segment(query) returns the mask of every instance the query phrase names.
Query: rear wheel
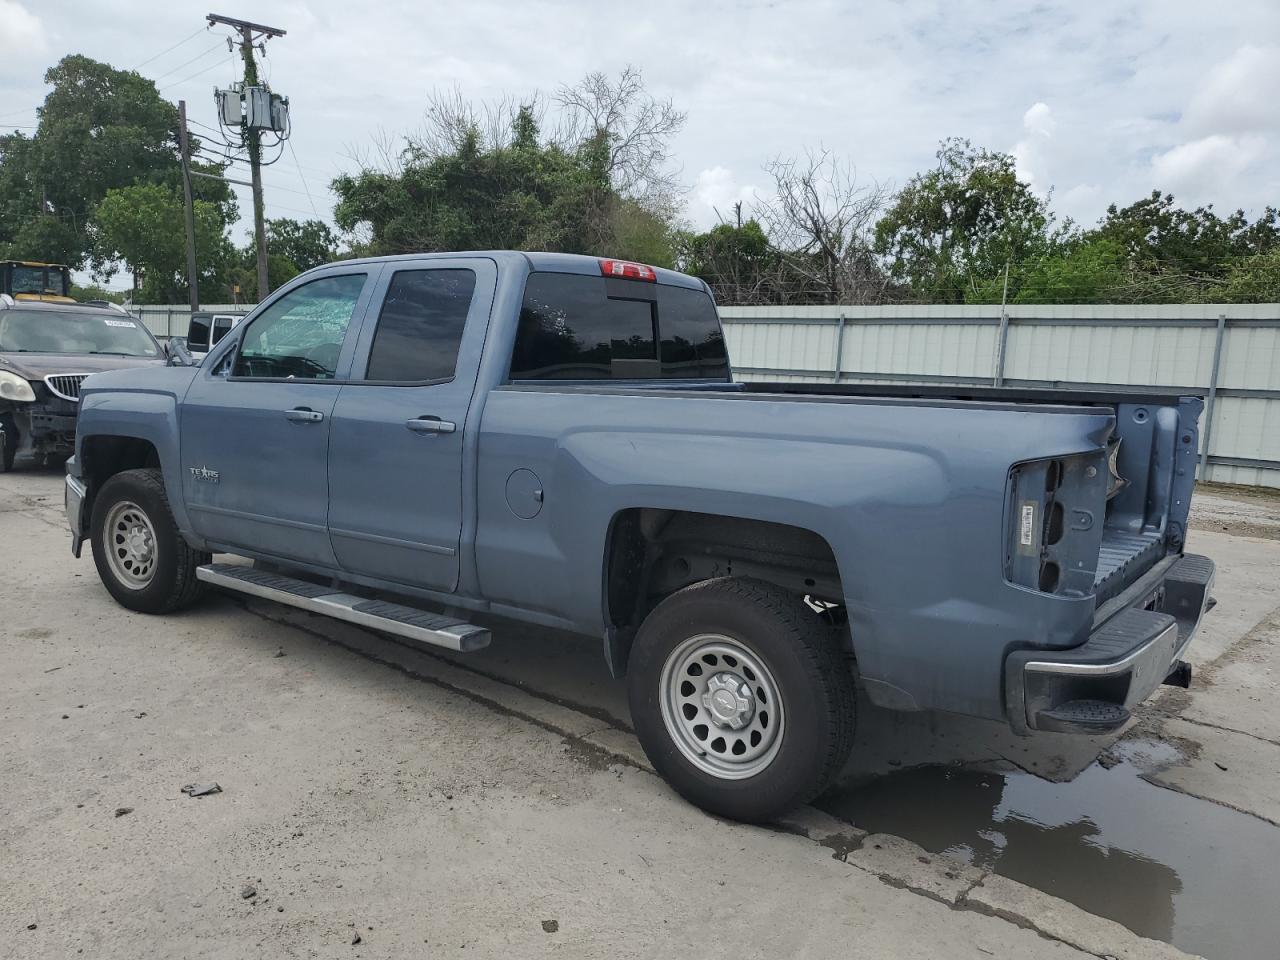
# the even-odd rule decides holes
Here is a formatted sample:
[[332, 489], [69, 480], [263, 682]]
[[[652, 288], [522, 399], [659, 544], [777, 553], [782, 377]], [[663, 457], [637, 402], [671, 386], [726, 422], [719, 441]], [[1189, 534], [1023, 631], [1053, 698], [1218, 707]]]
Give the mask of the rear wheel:
[[628, 669], [630, 703], [637, 734], [653, 766], [685, 798], [710, 812], [745, 821], [765, 821], [813, 798], [829, 784], [851, 749], [854, 724], [854, 687], [852, 675], [828, 625], [797, 596], [766, 583], [735, 577], [697, 583], [668, 597], [653, 610], [638, 632]]
[[91, 524], [91, 540], [95, 564], [104, 585], [120, 605], [142, 613], [165, 613], [187, 606], [197, 598], [204, 586], [196, 577], [196, 567], [211, 561], [211, 554], [192, 549], [181, 536], [171, 514], [160, 470], [154, 469], [133, 469], [116, 474], [106, 482], [94, 500]]

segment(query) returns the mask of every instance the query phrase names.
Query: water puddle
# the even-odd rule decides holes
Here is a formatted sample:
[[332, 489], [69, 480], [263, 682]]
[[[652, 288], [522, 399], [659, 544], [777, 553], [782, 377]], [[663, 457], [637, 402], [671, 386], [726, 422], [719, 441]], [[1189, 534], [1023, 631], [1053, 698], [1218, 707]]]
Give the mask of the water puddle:
[[[905, 837], [925, 848], [990, 870], [1074, 903], [1093, 914], [1113, 919], [1143, 936], [1167, 941], [1191, 953], [1227, 960], [1275, 956], [1280, 935], [1280, 830], [1252, 817], [1142, 781], [1133, 753], [1109, 770], [1095, 763], [1070, 783], [1053, 783], [1025, 773], [994, 774], [953, 767], [927, 766], [895, 772], [849, 790], [833, 791], [816, 805], [867, 830]], [[1168, 762], [1158, 751], [1173, 749], [1159, 744], [1138, 744], [1126, 749], [1145, 751], [1148, 759]]]

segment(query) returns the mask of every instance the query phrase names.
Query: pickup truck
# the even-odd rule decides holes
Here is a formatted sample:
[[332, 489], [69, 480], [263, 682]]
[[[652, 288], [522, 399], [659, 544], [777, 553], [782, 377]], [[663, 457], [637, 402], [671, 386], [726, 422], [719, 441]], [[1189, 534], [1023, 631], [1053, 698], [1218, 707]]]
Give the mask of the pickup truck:
[[856, 683], [879, 706], [998, 718], [1019, 731], [1114, 732], [1161, 682], [1189, 683], [1183, 654], [1207, 605], [1214, 565], [1184, 552], [1202, 401], [1194, 397], [983, 388], [734, 382], [713, 298], [700, 279], [639, 264], [560, 253], [476, 252], [344, 261], [307, 272], [273, 294], [212, 348], [200, 365], [96, 374], [82, 384], [75, 456], [67, 463], [66, 504], [76, 557], [87, 538], [105, 589], [131, 611], [176, 612], [211, 584], [363, 625], [409, 642], [469, 651], [489, 643], [489, 630], [467, 619], [485, 613], [599, 637], [612, 674], [626, 677], [633, 726], [653, 766], [689, 801], [728, 818], [765, 821], [823, 791], [852, 749]]

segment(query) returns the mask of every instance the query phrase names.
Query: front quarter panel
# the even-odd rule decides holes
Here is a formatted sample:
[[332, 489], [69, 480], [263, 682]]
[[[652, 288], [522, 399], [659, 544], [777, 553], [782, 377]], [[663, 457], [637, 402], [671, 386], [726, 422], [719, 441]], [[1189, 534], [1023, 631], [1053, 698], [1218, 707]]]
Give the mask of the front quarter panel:
[[82, 470], [86, 467], [84, 447], [90, 437], [127, 437], [148, 441], [155, 447], [159, 458], [171, 509], [180, 531], [190, 540], [191, 528], [182, 495], [177, 409], [198, 368], [194, 367], [157, 367], [147, 369], [119, 371], [97, 374], [86, 379], [82, 387], [76, 441], [76, 459]]

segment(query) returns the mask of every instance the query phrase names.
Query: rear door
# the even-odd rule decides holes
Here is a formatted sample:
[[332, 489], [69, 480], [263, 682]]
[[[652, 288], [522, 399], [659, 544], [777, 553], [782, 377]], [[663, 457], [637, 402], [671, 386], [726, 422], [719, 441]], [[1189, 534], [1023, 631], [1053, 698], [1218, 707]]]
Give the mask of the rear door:
[[217, 543], [242, 547], [251, 551], [328, 566], [335, 565], [327, 530], [327, 461], [331, 415], [351, 360], [360, 320], [376, 279], [367, 268], [338, 268], [286, 292], [250, 320], [230, 353], [214, 354], [211, 366], [198, 372], [180, 407], [184, 497], [196, 532]]
[[343, 387], [334, 410], [329, 453], [329, 530], [339, 565], [352, 573], [449, 592], [457, 589], [462, 508], [464, 431], [496, 285], [496, 263], [484, 258], [452, 258], [410, 261], [388, 266], [358, 341], [351, 381]]

